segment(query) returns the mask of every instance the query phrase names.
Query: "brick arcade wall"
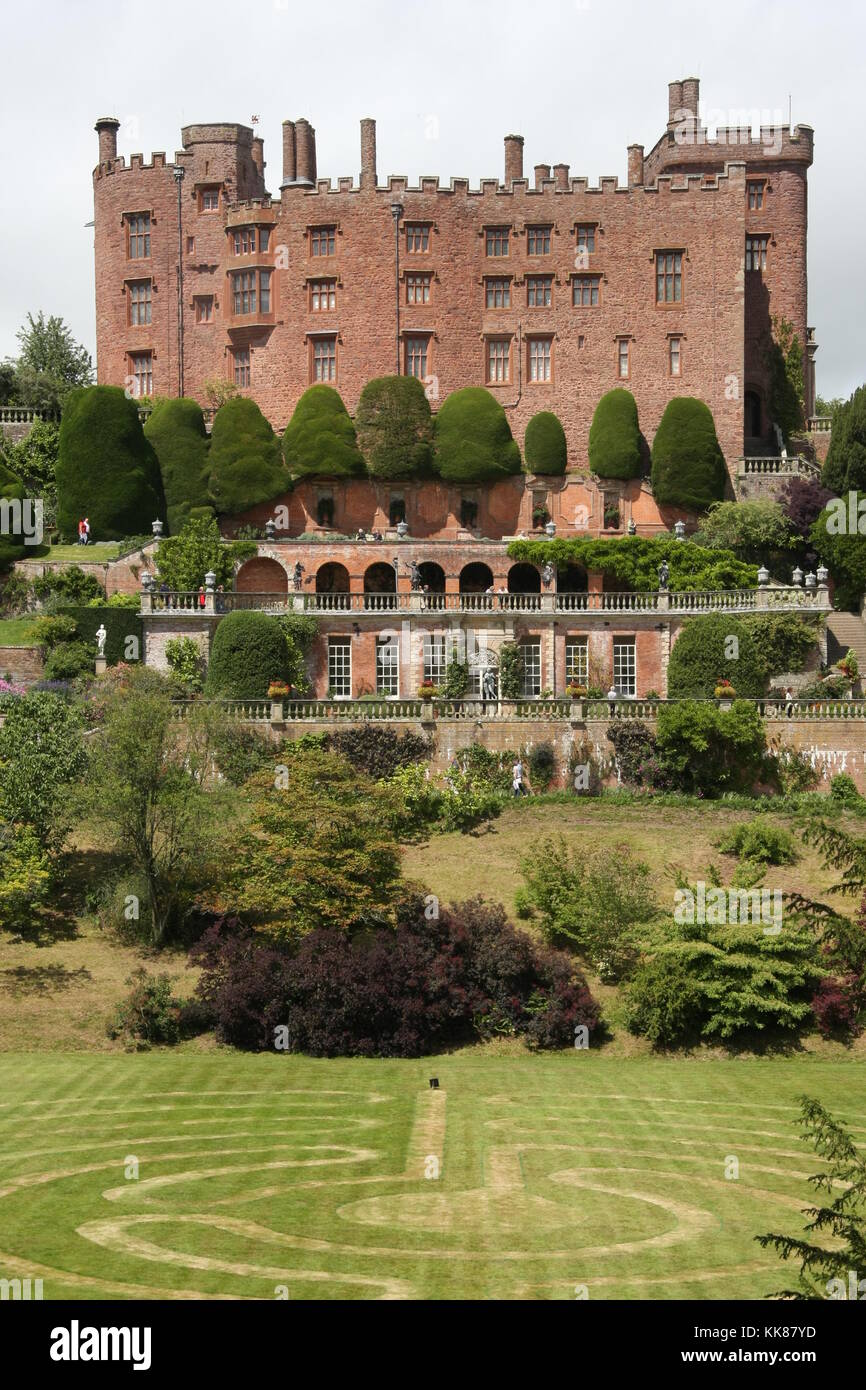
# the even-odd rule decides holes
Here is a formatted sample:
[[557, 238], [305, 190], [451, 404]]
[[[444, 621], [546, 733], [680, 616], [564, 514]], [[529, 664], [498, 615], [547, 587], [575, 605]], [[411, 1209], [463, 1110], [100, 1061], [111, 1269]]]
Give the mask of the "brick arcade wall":
[[151, 544], [142, 552], [137, 551], [118, 560], [107, 562], [88, 562], [85, 557], [88, 553], [87, 547], [81, 547], [81, 559], [76, 558], [74, 562], [66, 561], [53, 562], [49, 559], [34, 561], [21, 560], [14, 563], [13, 568], [31, 580], [49, 571], [67, 569], [72, 562], [88, 574], [92, 574], [105, 589], [107, 598], [116, 593], [139, 594], [141, 590], [141, 579], [145, 572], [155, 573], [155, 544]]

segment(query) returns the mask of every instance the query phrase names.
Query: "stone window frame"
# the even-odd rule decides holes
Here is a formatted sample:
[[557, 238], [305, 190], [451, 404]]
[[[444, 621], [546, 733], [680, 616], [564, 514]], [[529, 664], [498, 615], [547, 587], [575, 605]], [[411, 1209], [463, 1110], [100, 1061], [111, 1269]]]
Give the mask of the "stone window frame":
[[[405, 254], [410, 255], [429, 255], [432, 247], [433, 222], [425, 219], [404, 220], [405, 246]], [[415, 245], [416, 241], [422, 244]]]
[[[525, 634], [517, 642], [522, 664], [521, 677], [521, 699], [537, 699], [543, 687], [543, 667], [544, 661], [543, 642], [541, 634]], [[531, 654], [532, 658], [531, 662], [527, 664], [527, 654]]]
[[[129, 277], [123, 282], [127, 301], [127, 327], [134, 328], [152, 327], [152, 309], [155, 286], [152, 276]], [[142, 304], [136, 291], [143, 287], [146, 291]], [[143, 307], [145, 315], [142, 319], [138, 314]]]
[[[405, 292], [405, 303], [409, 305], [428, 304], [432, 301], [432, 287], [434, 279], [433, 271], [426, 270], [422, 271], [413, 270], [404, 272], [402, 276]], [[421, 298], [418, 297], [418, 282], [421, 282], [423, 293]], [[415, 288], [415, 297], [410, 296], [410, 286]]]
[[[763, 211], [765, 206], [765, 197], [769, 187], [768, 180], [764, 178], [750, 178], [746, 182], [746, 203], [748, 212]], [[752, 200], [753, 194], [756, 195], [754, 204]]]
[[[135, 399], [153, 396], [153, 366], [155, 355], [153, 348], [142, 348], [128, 349], [126, 354], [129, 379], [136, 381]], [[139, 379], [143, 373], [149, 384], [143, 390]], [[137, 365], [145, 362], [147, 359], [148, 365], [143, 368]]]
[[[407, 329], [401, 333], [401, 347], [403, 370], [403, 374], [407, 376], [414, 376], [423, 382], [428, 380], [431, 375], [430, 359], [434, 335], [433, 330]], [[423, 371], [417, 372], [410, 369], [410, 360], [417, 354], [417, 348], [411, 346], [423, 341], [424, 345], [422, 356]]]
[[[601, 226], [599, 222], [589, 220], [574, 223], [573, 232], [575, 239], [575, 255], [583, 248], [587, 256], [598, 254], [599, 249], [598, 241], [601, 233]], [[581, 239], [581, 232], [590, 234], [588, 241]]]
[[[338, 279], [335, 274], [330, 276], [310, 277], [307, 282], [308, 298], [308, 308], [310, 313], [328, 313], [336, 311], [336, 294], [338, 287]], [[325, 291], [330, 302], [324, 305], [315, 303], [315, 298], [317, 294], [321, 297], [324, 287], [328, 287]]]
[[[588, 685], [589, 675], [589, 634], [581, 634], [569, 633], [565, 635], [564, 658], [564, 667], [566, 684], [575, 684]], [[576, 654], [579, 659], [573, 660]]]
[[252, 382], [251, 360], [252, 356], [251, 344], [246, 344], [231, 344], [229, 350], [230, 369], [231, 374], [229, 379], [240, 389], [249, 389]]
[[[634, 340], [633, 334], [621, 333], [615, 336], [616, 355], [615, 360], [616, 376], [618, 380], [631, 380], [631, 368], [632, 362], [631, 345]], [[624, 374], [621, 369], [623, 360], [623, 346], [625, 346], [625, 358], [626, 370]]]
[[[687, 261], [687, 251], [685, 247], [668, 246], [654, 248], [653, 255], [654, 292], [656, 308], [661, 310], [678, 309], [686, 303], [686, 281], [685, 268]], [[679, 280], [679, 297], [667, 298], [667, 284], [670, 277], [674, 291]], [[670, 257], [674, 258], [674, 264], [669, 271], [666, 265], [659, 272], [659, 261], [662, 257], [666, 258]], [[659, 299], [659, 282], [661, 278], [664, 282], [665, 296]], [[679, 260], [679, 269], [677, 269], [677, 256]]]
[[[526, 378], [527, 386], [551, 386], [555, 380], [555, 357], [553, 345], [556, 334], [552, 332], [534, 332], [526, 335]], [[548, 349], [543, 359], [547, 363], [549, 370], [547, 375], [540, 377], [532, 375], [533, 346], [540, 343], [547, 344]]]
[[[612, 672], [613, 684], [618, 693], [626, 698], [636, 698], [638, 678], [637, 647], [636, 635], [619, 633], [613, 635], [611, 650]], [[620, 677], [624, 674], [628, 677], [629, 690], [623, 690], [617, 681], [618, 667]], [[621, 653], [631, 652], [631, 661], [623, 660]]]
[[[310, 384], [334, 384], [339, 380], [340, 360], [340, 347], [341, 343], [339, 331], [336, 329], [306, 334], [308, 349], [308, 376]], [[329, 355], [329, 361], [333, 358], [333, 374], [326, 376], [316, 376], [316, 362], [320, 360], [318, 351], [325, 342], [333, 342], [333, 353]]]
[[[514, 339], [513, 333], [492, 333], [484, 336], [484, 378], [486, 386], [505, 386], [510, 384], [512, 377], [512, 354]], [[505, 346], [506, 351], [502, 359], [506, 373], [501, 377], [491, 374], [491, 366], [493, 358], [493, 349]]]
[[[550, 255], [552, 240], [554, 233], [554, 224], [550, 223], [529, 224], [526, 228], [526, 256], [540, 257]], [[540, 236], [547, 241], [546, 247], [540, 250], [532, 248], [532, 239]]]
[[[329, 689], [333, 689], [333, 677], [338, 673], [345, 678], [349, 689], [345, 692], [331, 696], [336, 700], [352, 699], [353, 662], [352, 655], [352, 639], [342, 634], [328, 634], [326, 638], [327, 650], [327, 665]], [[332, 661], [332, 652], [336, 654], [338, 648], [341, 654], [341, 661]]]
[[[339, 233], [339, 225], [334, 222], [311, 224], [306, 231], [309, 258], [325, 259], [336, 254], [336, 240]], [[326, 249], [322, 251], [321, 244], [324, 236]]]
[[[222, 186], [218, 183], [197, 186], [197, 209], [200, 214], [219, 214], [222, 196]], [[215, 193], [217, 202], [212, 207], [209, 202]]]
[[[602, 297], [601, 286], [604, 279], [603, 275], [599, 272], [576, 271], [571, 274], [571, 308], [598, 309], [602, 303]], [[576, 301], [576, 295], [578, 284], [582, 285], [587, 281], [590, 285], [590, 303]], [[591, 297], [593, 290], [597, 296], [594, 303]]]
[[[525, 277], [526, 291], [526, 308], [538, 308], [553, 307], [553, 295], [554, 275], [551, 273], [539, 275], [529, 274]], [[543, 283], [544, 302], [539, 304], [537, 301], [538, 283]], [[537, 302], [533, 303], [530, 297], [534, 290]]]
[[[154, 222], [152, 211], [148, 209], [137, 211], [132, 211], [122, 214], [126, 230], [126, 260], [150, 260], [152, 253], [151, 233]], [[133, 253], [132, 248], [133, 241], [144, 240], [147, 249], [139, 253]], [[137, 223], [138, 219], [146, 219], [146, 225], [143, 231], [133, 230], [133, 223]]]
[[[486, 258], [497, 260], [509, 259], [511, 255], [511, 244], [513, 229], [512, 224], [492, 223], [484, 226], [481, 233], [484, 243], [484, 253]], [[496, 249], [497, 239], [504, 249]], [[491, 251], [491, 242], [494, 247]]]
[[[193, 295], [194, 321], [197, 324], [209, 324], [215, 321], [216, 300], [214, 294]], [[202, 305], [209, 305], [209, 312], [205, 315], [202, 314]]]
[[[483, 279], [484, 295], [484, 309], [498, 311], [511, 309], [511, 289], [514, 276], [509, 275], [485, 275]], [[502, 304], [490, 303], [491, 292], [495, 300], [496, 294], [495, 286], [501, 286], [503, 300]]]
[[[683, 345], [685, 335], [681, 332], [670, 332], [666, 335], [667, 347], [667, 373], [669, 377], [679, 380], [683, 378]], [[674, 343], [676, 343], [677, 370], [674, 370]]]
[[[755, 273], [762, 274], [768, 269], [768, 253], [772, 238], [769, 232], [761, 233], [746, 233], [745, 243], [744, 266], [746, 273]], [[760, 264], [756, 265], [750, 261], [754, 262], [756, 251], [756, 243]]]

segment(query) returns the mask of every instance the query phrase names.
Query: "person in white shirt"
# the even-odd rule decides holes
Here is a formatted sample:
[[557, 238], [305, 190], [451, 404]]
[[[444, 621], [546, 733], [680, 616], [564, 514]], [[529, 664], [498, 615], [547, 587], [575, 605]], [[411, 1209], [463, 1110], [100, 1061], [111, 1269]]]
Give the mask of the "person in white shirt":
[[523, 781], [523, 767], [522, 762], [519, 758], [513, 766], [512, 772], [513, 782], [513, 794], [515, 797], [529, 795]]

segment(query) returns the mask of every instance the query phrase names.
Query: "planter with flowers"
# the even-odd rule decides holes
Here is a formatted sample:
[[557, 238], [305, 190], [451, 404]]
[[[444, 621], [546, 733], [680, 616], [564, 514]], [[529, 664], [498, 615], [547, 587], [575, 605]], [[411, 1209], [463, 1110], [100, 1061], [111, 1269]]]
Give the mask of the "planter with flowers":
[[533, 507], [532, 518], [533, 528], [538, 529], [543, 529], [550, 520], [550, 515], [546, 506], [540, 504]]
[[853, 687], [859, 676], [859, 665], [857, 656], [854, 650], [849, 648], [845, 655], [836, 664], [836, 668], [850, 683], [850, 688], [848, 692], [848, 698], [853, 697]]
[[565, 692], [572, 705], [571, 714], [571, 718], [579, 720], [583, 717], [583, 702], [587, 695], [587, 686], [574, 682], [569, 682], [566, 686]]
[[440, 686], [429, 680], [423, 680], [419, 687], [419, 695], [422, 700], [429, 701], [439, 696], [440, 692]]
[[290, 696], [290, 686], [283, 680], [272, 680], [269, 685], [267, 694], [271, 702], [270, 722], [279, 724], [283, 719], [283, 701]]
[[715, 698], [720, 702], [720, 708], [724, 710], [730, 709], [733, 701], [736, 697], [736, 690], [727, 678], [722, 678], [717, 683], [715, 687], [714, 694]]

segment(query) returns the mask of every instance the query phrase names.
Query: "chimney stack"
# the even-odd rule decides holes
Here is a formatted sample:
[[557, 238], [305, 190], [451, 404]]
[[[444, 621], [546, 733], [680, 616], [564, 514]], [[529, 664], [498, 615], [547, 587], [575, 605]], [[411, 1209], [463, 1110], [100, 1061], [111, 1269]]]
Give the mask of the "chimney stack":
[[567, 164], [559, 163], [553, 166], [553, 173], [557, 190], [568, 192], [570, 188], [570, 166]]
[[296, 162], [297, 182], [315, 186], [317, 176], [315, 130], [306, 118], [300, 118], [295, 126]]
[[669, 110], [668, 129], [679, 123], [682, 117], [678, 114], [683, 110], [683, 85], [682, 81], [678, 81], [669, 83]]
[[519, 135], [507, 135], [504, 140], [505, 156], [505, 184], [508, 188], [514, 181], [523, 179], [523, 152], [524, 138]]
[[297, 179], [296, 146], [296, 128], [294, 122], [287, 120], [282, 123], [283, 149], [283, 177], [281, 187], [286, 187], [295, 183]]
[[644, 146], [639, 144], [628, 145], [628, 187], [642, 186], [644, 181]]
[[361, 164], [360, 187], [365, 188], [373, 188], [377, 187], [376, 122], [371, 118], [363, 118], [361, 122]]
[[550, 166], [546, 164], [539, 164], [534, 166], [535, 190], [540, 190], [542, 186], [542, 181], [546, 179], [550, 180], [551, 171]]
[[696, 78], [687, 78], [682, 81], [682, 107], [691, 114], [694, 119], [694, 127], [698, 127], [698, 116], [700, 85], [700, 80]]
[[260, 177], [264, 177], [264, 172], [265, 164], [263, 155], [264, 143], [262, 137], [254, 137], [251, 146], [251, 155], [253, 163]]
[[99, 165], [109, 163], [117, 159], [117, 134], [120, 124], [119, 119], [112, 117], [105, 117], [98, 120], [94, 128], [98, 134], [99, 142]]

